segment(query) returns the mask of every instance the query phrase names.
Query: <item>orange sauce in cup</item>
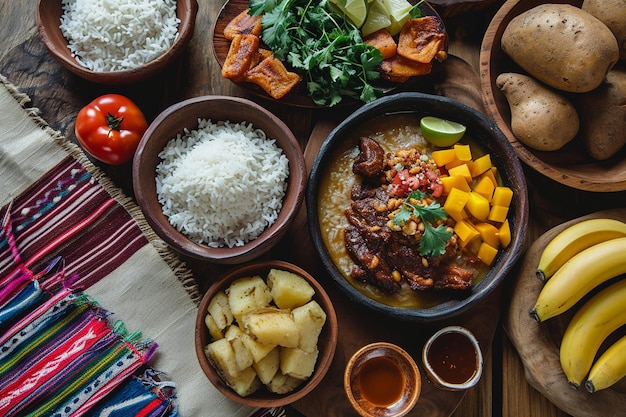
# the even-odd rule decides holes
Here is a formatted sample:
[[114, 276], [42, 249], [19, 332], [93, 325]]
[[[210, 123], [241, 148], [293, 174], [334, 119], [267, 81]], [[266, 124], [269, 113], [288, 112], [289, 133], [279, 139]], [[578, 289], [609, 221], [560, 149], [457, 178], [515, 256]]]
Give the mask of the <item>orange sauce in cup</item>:
[[461, 384], [471, 379], [473, 375], [477, 372], [477, 356], [473, 345], [469, 339], [463, 334], [455, 332], [450, 332], [441, 334], [432, 344], [428, 352], [428, 359], [433, 370], [438, 374], [440, 378], [450, 383], [457, 384]]
[[380, 407], [387, 407], [397, 402], [402, 396], [405, 385], [404, 377], [399, 366], [392, 360], [384, 356], [380, 356], [371, 359], [364, 363], [359, 373], [358, 381], [359, 387], [364, 398], [369, 402]]

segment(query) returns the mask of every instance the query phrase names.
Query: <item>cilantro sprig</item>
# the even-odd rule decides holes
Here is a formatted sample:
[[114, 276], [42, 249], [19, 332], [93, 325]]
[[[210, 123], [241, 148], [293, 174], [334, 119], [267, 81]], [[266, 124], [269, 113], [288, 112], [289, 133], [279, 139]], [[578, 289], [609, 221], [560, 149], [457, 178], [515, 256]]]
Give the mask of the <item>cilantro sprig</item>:
[[420, 219], [424, 225], [424, 231], [419, 243], [419, 250], [421, 255], [437, 257], [444, 254], [448, 240], [452, 237], [452, 232], [448, 231], [444, 225], [434, 226], [437, 221], [447, 219], [447, 214], [440, 204], [434, 200], [428, 205], [422, 205], [411, 202], [412, 200], [421, 201], [428, 195], [420, 190], [417, 190], [410, 193], [394, 216], [393, 220], [393, 224], [397, 226], [402, 226], [413, 217]]
[[304, 76], [308, 94], [318, 106], [332, 106], [337, 104], [345, 97], [351, 97], [367, 103], [382, 95], [382, 90], [374, 87], [370, 81], [380, 78], [379, 67], [382, 61], [382, 56], [379, 50], [372, 46], [364, 44], [360, 31], [349, 20], [330, 11], [325, 0], [249, 0], [250, 15], [263, 15], [262, 20], [263, 29], [262, 36], [263, 43], [272, 50], [275, 56], [285, 62]]

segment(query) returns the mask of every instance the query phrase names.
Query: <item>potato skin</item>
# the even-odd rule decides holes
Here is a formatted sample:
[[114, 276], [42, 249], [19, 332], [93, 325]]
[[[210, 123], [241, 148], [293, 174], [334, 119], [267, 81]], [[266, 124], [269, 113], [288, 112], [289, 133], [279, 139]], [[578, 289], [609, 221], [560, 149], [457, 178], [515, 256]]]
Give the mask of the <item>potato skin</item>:
[[554, 151], [560, 149], [574, 138], [578, 132], [579, 126], [579, 119], [574, 105], [565, 97], [526, 75], [514, 73], [503, 73], [497, 77], [496, 84], [506, 97], [511, 110], [511, 130], [518, 140], [527, 146], [536, 150], [545, 151]]
[[616, 38], [619, 46], [619, 56], [620, 60], [626, 59], [626, 1], [622, 0], [585, 0], [582, 5], [581, 9], [592, 15], [600, 20], [609, 28]]
[[581, 124], [581, 135], [588, 154], [596, 160], [605, 160], [616, 154], [626, 143], [626, 68], [615, 68], [607, 74], [606, 80], [600, 87], [589, 93], [581, 94], [576, 104], [579, 109]]
[[588, 92], [600, 85], [607, 73], [617, 62], [619, 55], [619, 48], [615, 37], [606, 25], [596, 18], [576, 7], [568, 4], [541, 4], [513, 18], [502, 33], [501, 46], [504, 52], [533, 77], [551, 87], [568, 92]]

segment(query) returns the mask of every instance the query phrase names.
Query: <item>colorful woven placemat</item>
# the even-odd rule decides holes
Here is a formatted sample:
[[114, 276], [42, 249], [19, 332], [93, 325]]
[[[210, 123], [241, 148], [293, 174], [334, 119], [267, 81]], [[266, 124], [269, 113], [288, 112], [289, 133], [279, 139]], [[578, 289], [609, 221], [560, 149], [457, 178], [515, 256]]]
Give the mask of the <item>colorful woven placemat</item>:
[[[275, 415], [278, 410], [256, 410], [241, 406], [227, 399], [211, 386], [198, 365], [194, 347], [194, 326], [199, 293], [191, 273], [146, 224], [137, 206], [85, 157], [81, 150], [54, 131], [37, 114], [37, 108], [28, 108], [29, 99], [0, 74], [0, 218], [4, 221], [0, 241], [0, 356], [0, 391], [0, 415], [173, 415], [167, 408], [173, 392], [180, 416], [248, 416], [261, 413]], [[57, 302], [71, 307], [68, 316], [57, 315]], [[123, 401], [127, 407], [134, 402], [137, 406], [115, 414], [113, 410]]]

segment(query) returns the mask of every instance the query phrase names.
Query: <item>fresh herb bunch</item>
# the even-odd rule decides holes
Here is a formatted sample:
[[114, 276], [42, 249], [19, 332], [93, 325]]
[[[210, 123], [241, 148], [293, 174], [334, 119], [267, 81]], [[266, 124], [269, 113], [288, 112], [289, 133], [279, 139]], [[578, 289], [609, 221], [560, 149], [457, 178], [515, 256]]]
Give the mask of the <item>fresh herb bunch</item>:
[[372, 46], [364, 44], [360, 30], [345, 18], [330, 11], [325, 0], [249, 0], [250, 15], [263, 15], [262, 20], [263, 29], [262, 40], [265, 45], [270, 48], [276, 57], [287, 63], [296, 71], [301, 73], [306, 80], [308, 94], [318, 106], [333, 106], [340, 102], [344, 96], [354, 98], [367, 103], [382, 95], [382, 91], [374, 87], [370, 82], [380, 77], [379, 68], [383, 58], [379, 50]]
[[424, 231], [419, 243], [419, 250], [421, 255], [437, 257], [445, 253], [447, 242], [452, 236], [452, 232], [448, 231], [444, 225], [434, 226], [437, 221], [447, 219], [447, 214], [438, 202], [434, 200], [428, 205], [415, 204], [411, 201], [422, 201], [429, 195], [419, 190], [410, 193], [394, 216], [393, 220], [393, 224], [399, 226], [403, 225], [413, 217], [421, 220], [424, 225]]

